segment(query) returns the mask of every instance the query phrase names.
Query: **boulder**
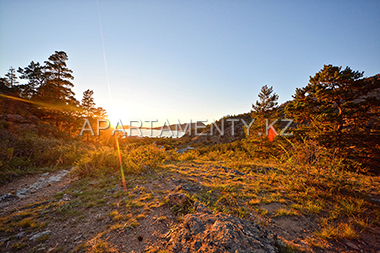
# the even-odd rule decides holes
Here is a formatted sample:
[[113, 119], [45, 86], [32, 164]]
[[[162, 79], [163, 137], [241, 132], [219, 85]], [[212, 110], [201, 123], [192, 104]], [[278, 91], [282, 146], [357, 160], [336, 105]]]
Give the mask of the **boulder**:
[[19, 199], [20, 198], [16, 195], [14, 195], [10, 193], [7, 193], [3, 195], [0, 198], [0, 203], [2, 202], [6, 202]]
[[277, 237], [255, 223], [232, 216], [221, 213], [213, 214], [211, 210], [198, 202], [194, 203], [196, 212], [193, 214], [187, 214], [184, 218], [183, 223], [178, 227], [177, 231], [171, 234], [167, 247], [174, 252], [232, 252], [236, 253], [243, 252], [272, 252], [270, 253], [280, 252], [276, 246], [277, 241]]

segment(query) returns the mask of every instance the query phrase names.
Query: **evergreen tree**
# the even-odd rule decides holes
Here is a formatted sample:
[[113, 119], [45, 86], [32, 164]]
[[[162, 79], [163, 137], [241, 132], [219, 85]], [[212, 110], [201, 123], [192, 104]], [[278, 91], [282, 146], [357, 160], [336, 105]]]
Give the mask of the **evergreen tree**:
[[329, 65], [324, 65], [324, 68], [319, 71], [314, 77], [310, 77], [309, 84], [303, 88], [297, 89], [292, 101], [286, 107], [286, 114], [294, 120], [303, 124], [298, 131], [298, 133], [303, 132], [323, 146], [336, 151], [351, 165], [358, 161], [369, 160], [365, 158], [373, 147], [368, 147], [368, 141], [379, 137], [365, 131], [366, 126], [371, 118], [371, 107], [376, 106], [379, 100], [367, 94], [377, 86], [380, 87], [378, 82], [369, 82], [362, 78], [364, 72], [354, 71], [347, 67], [344, 70], [340, 67]]
[[[87, 90], [83, 92], [83, 97], [81, 101], [82, 117], [88, 119], [92, 127], [92, 129], [96, 129], [96, 124], [97, 120], [95, 119], [103, 119], [107, 118], [107, 116], [106, 112], [103, 108], [99, 107], [95, 107], [95, 104], [93, 96], [94, 93], [93, 90], [87, 89]], [[88, 142], [89, 140], [89, 134], [90, 133], [86, 132], [86, 138]], [[99, 137], [98, 137], [94, 139], [99, 139]], [[81, 121], [83, 127], [83, 120], [82, 122]]]
[[92, 97], [94, 93], [92, 90], [88, 89], [83, 94], [83, 98], [81, 102], [81, 106], [84, 111], [84, 116], [87, 117], [92, 117], [94, 114], [95, 107], [94, 98]]
[[68, 58], [67, 54], [62, 51], [56, 51], [55, 54], [51, 55], [45, 63], [44, 70], [44, 81], [37, 91], [36, 99], [45, 103], [49, 103], [50, 108], [46, 108], [43, 116], [43, 119], [54, 122], [57, 128], [63, 131], [73, 132], [77, 125], [77, 121], [79, 114], [79, 107], [78, 109], [79, 102], [74, 98], [74, 92], [70, 89], [74, 86], [71, 82], [74, 78], [72, 74], [74, 72], [67, 67], [66, 62]]
[[252, 108], [251, 115], [254, 120], [255, 118], [254, 126], [250, 128], [254, 131], [253, 135], [259, 135], [264, 137], [266, 133], [266, 122], [268, 119], [269, 125], [271, 121], [277, 118], [278, 106], [278, 100], [279, 96], [274, 92], [273, 87], [269, 87], [265, 84], [261, 89], [260, 93], [258, 94], [259, 100], [257, 100], [255, 104], [252, 104]]
[[96, 107], [98, 108], [95, 108], [94, 112], [94, 116], [99, 119], [106, 119], [108, 117], [107, 113], [105, 109], [101, 107]]
[[[100, 107], [95, 107], [92, 90], [88, 90], [84, 92], [84, 97], [81, 105], [74, 97], [74, 92], [70, 89], [74, 86], [72, 82], [74, 78], [72, 74], [74, 72], [68, 68], [66, 64], [68, 57], [66, 53], [62, 51], [55, 51], [55, 53], [49, 57], [44, 66], [42, 66], [37, 62], [32, 61], [28, 66], [17, 70], [20, 74], [20, 78], [27, 80], [26, 84], [17, 85], [18, 83], [15, 69], [11, 67], [8, 73], [4, 77], [0, 77], [0, 114], [9, 114], [32, 115], [36, 116], [40, 119], [40, 123], [46, 127], [44, 133], [50, 133], [56, 136], [64, 137], [75, 136], [80, 132], [83, 122], [84, 110], [86, 115], [91, 117], [92, 122], [96, 122], [96, 118], [107, 118], [106, 111]], [[34, 101], [31, 103], [22, 99], [28, 99]], [[52, 128], [55, 124], [56, 128]], [[11, 98], [6, 96], [12, 96]]]
[[69, 59], [66, 53], [62, 51], [55, 51], [55, 54], [51, 55], [45, 63], [44, 70], [45, 68], [45, 76], [46, 80], [43, 84], [38, 90], [40, 98], [44, 101], [55, 102], [60, 104], [69, 105], [78, 104], [74, 97], [74, 92], [70, 89], [74, 86], [71, 81], [75, 78], [72, 76], [73, 71], [67, 68], [66, 61]]
[[15, 87], [19, 82], [16, 80], [18, 79], [16, 73], [15, 69], [11, 66], [7, 74], [5, 74], [5, 75], [7, 79], [8, 87], [11, 88]]
[[24, 68], [25, 69], [18, 67], [20, 68], [16, 71], [21, 74], [20, 79], [24, 79], [29, 80], [27, 84], [20, 85], [21, 93], [21, 97], [28, 98], [32, 98], [37, 93], [37, 89], [42, 86], [45, 80], [44, 72], [44, 68], [37, 62], [35, 64], [33, 60], [28, 66]]
[[7, 78], [1, 77], [0, 78], [0, 92], [1, 94], [5, 94], [8, 95], [9, 93], [10, 88], [8, 87], [10, 86], [8, 81]]
[[94, 93], [93, 90], [88, 89], [83, 93], [83, 97], [81, 101], [81, 107], [83, 111], [84, 109], [84, 117], [88, 117], [96, 119], [103, 119], [107, 118], [107, 114], [105, 110], [101, 107], [95, 107], [96, 104], [95, 104], [93, 96]]
[[257, 100], [255, 106], [253, 103], [252, 108], [252, 116], [257, 116], [259, 115], [265, 118], [267, 118], [271, 115], [278, 109], [277, 104], [278, 106], [278, 100], [279, 96], [276, 93], [275, 94], [272, 85], [269, 89], [267, 85], [264, 85], [261, 89], [261, 90], [258, 96], [261, 100]]
[[259, 100], [257, 100], [255, 104], [252, 104], [252, 109], [251, 113], [252, 119], [256, 119], [250, 129], [249, 140], [255, 147], [256, 155], [262, 158], [267, 158], [271, 154], [270, 150], [274, 150], [273, 145], [268, 139], [266, 135], [267, 129], [267, 121], [269, 125], [274, 120], [278, 118], [278, 100], [279, 96], [275, 93], [273, 87], [269, 87], [265, 84], [261, 89], [260, 93], [258, 94]]

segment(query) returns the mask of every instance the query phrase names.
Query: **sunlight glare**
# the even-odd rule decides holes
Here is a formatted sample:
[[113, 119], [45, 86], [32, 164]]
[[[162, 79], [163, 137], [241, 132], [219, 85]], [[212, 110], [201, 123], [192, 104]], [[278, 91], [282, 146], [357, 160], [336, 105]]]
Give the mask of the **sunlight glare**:
[[123, 112], [118, 108], [111, 108], [106, 110], [108, 115], [107, 119], [110, 121], [110, 125], [111, 127], [115, 127], [118, 123], [120, 120], [123, 125], [127, 125], [124, 119], [126, 118], [124, 117], [123, 116]]

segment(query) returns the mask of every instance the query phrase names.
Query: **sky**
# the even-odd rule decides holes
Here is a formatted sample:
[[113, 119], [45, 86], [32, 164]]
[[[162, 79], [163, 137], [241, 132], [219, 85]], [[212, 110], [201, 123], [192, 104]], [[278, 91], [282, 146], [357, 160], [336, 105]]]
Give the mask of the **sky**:
[[148, 120], [158, 119], [157, 127], [167, 119], [172, 123], [205, 120], [209, 123], [224, 116], [249, 112], [263, 85], [273, 86], [280, 103], [290, 100], [296, 89], [307, 85], [310, 76], [314, 76], [326, 64], [337, 66], [348, 66], [354, 70], [364, 71], [364, 76], [371, 76], [380, 73], [380, 1], [235, 1], [212, 0], [208, 1], [149, 1], [81, 0], [53, 1], [0, 0], [0, 76], [4, 76], [10, 67], [25, 67], [32, 61], [43, 63], [56, 51], [65, 51], [69, 58], [67, 65], [73, 71], [76, 99], [81, 100], [84, 90], [93, 89], [96, 105], [106, 109], [112, 121], [119, 119], [126, 125], [131, 119]]

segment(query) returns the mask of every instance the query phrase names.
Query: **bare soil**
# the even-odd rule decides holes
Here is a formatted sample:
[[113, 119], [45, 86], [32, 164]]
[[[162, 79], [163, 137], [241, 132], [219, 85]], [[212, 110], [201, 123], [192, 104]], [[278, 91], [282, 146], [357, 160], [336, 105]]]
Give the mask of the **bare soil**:
[[[165, 249], [167, 242], [166, 237], [177, 227], [181, 225], [184, 214], [174, 212], [171, 206], [167, 204], [152, 206], [146, 211], [143, 207], [124, 209], [120, 207], [126, 204], [126, 199], [140, 199], [147, 193], [151, 193], [156, 201], [165, 200], [166, 195], [177, 187], [186, 183], [193, 183], [194, 187], [183, 187], [191, 194], [198, 189], [196, 184], [201, 185], [201, 180], [194, 176], [184, 179], [183, 174], [162, 172], [164, 173], [151, 172], [151, 174], [129, 179], [128, 195], [120, 195], [123, 190], [118, 183], [110, 186], [104, 192], [104, 201], [89, 207], [81, 205], [74, 206], [80, 199], [81, 193], [64, 196], [60, 193], [72, 187], [74, 183], [81, 183], [78, 179], [66, 175], [59, 181], [27, 195], [26, 197], [4, 203], [0, 207], [0, 218], [12, 220], [26, 212], [31, 212], [33, 217], [41, 224], [45, 224], [35, 229], [26, 227], [9, 225], [11, 230], [5, 232], [0, 230], [0, 252], [82, 252], [95, 250], [91, 252], [144, 252], [148, 251], [155, 252]], [[376, 228], [362, 234], [359, 240], [319, 241], [316, 237], [314, 233], [319, 227], [317, 216], [274, 216], [275, 211], [285, 206], [280, 203], [260, 204], [260, 207], [266, 209], [270, 215], [262, 216], [251, 212], [246, 219], [256, 222], [278, 236], [284, 242], [306, 252], [380, 252], [380, 231]], [[29, 187], [42, 178], [46, 179], [61, 172], [40, 174], [22, 177], [0, 187], [0, 196], [9, 193], [16, 194], [18, 190]], [[131, 214], [138, 217], [142, 214], [141, 218], [137, 218], [138, 225], [134, 225], [127, 219], [120, 221], [110, 216], [110, 212], [116, 209], [125, 215]], [[42, 239], [31, 240], [33, 236], [47, 230], [48, 236]], [[89, 187], [97, 188], [100, 180], [93, 180], [88, 183]], [[310, 240], [318, 241], [322, 247], [310, 246]], [[71, 208], [63, 216], [63, 207], [69, 208], [72, 202]], [[217, 171], [218, 167], [206, 167], [207, 171], [213, 170]], [[204, 168], [200, 166], [195, 166], [200, 174]], [[94, 251], [100, 247], [104, 247], [106, 251]], [[5, 220], [4, 224], [13, 224]], [[220, 176], [217, 172], [213, 175]]]

